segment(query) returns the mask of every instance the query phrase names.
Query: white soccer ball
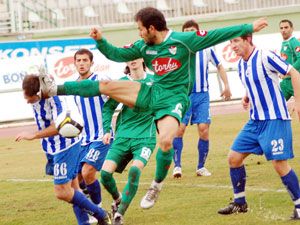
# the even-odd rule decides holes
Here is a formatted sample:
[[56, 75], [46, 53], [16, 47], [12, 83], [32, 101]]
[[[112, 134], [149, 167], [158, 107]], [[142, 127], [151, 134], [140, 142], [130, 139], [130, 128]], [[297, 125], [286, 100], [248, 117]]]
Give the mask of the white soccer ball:
[[77, 110], [73, 111], [67, 110], [68, 111], [63, 111], [63, 112], [59, 114], [55, 121], [55, 126], [61, 136], [68, 138], [76, 137], [80, 134], [83, 129], [84, 125], [84, 122], [82, 117]]

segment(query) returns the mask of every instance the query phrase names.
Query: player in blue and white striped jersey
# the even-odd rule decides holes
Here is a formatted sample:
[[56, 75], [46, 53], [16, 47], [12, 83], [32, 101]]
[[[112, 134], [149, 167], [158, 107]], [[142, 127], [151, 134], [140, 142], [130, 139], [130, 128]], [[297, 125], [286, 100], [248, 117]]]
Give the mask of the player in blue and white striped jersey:
[[272, 161], [273, 166], [287, 189], [295, 205], [293, 219], [300, 219], [300, 189], [297, 175], [289, 165], [287, 160], [294, 157], [293, 153], [292, 138], [291, 120], [283, 94], [280, 89], [278, 77], [280, 73], [284, 76], [291, 76], [293, 87], [295, 91], [295, 99], [298, 116], [300, 119], [300, 74], [292, 66], [288, 64], [273, 52], [256, 49], [252, 42], [252, 35], [236, 38], [231, 41], [231, 46], [233, 50], [237, 55], [242, 57], [238, 64], [239, 76], [246, 90], [246, 95], [242, 100], [243, 105], [246, 110], [250, 105], [250, 119], [236, 138], [228, 155], [228, 159], [230, 168], [230, 173], [234, 194], [234, 201], [224, 208], [217, 211], [221, 214], [230, 214], [240, 212], [247, 212], [247, 205], [245, 195], [246, 173], [243, 161], [250, 154], [265, 155], [266, 159]]
[[[103, 135], [104, 135], [102, 119], [102, 110], [104, 103], [106, 100], [106, 96], [98, 96], [85, 98], [79, 96], [75, 96], [75, 101], [84, 120], [85, 126], [82, 135], [81, 147], [82, 149], [80, 170], [83, 180], [80, 181], [81, 188], [86, 188], [93, 202], [97, 205], [101, 203], [101, 191], [99, 182], [96, 176], [96, 172], [101, 170], [105, 158], [110, 145], [105, 145], [102, 141]], [[87, 79], [92, 80], [100, 80], [99, 75], [91, 72], [91, 67], [93, 64], [93, 53], [87, 49], [79, 49], [74, 55], [74, 64], [79, 76], [78, 80], [83, 80]]]
[[[71, 109], [71, 105], [67, 102], [66, 97], [61, 97], [55, 96], [48, 99], [40, 99], [39, 94], [40, 88], [38, 76], [32, 75], [28, 75], [24, 77], [22, 89], [23, 88], [24, 97], [28, 103], [32, 104], [35, 119], [39, 130], [34, 132], [26, 130], [16, 136], [16, 141], [26, 140], [41, 139], [42, 148], [45, 152], [53, 157], [54, 190], [57, 198], [73, 204], [73, 210], [76, 216], [79, 225], [89, 225], [87, 212], [92, 213], [98, 220], [100, 224], [111, 224], [106, 221], [109, 220], [106, 212], [91, 202], [78, 190], [79, 186], [77, 178], [80, 155], [80, 138], [65, 138], [59, 135], [53, 122], [63, 110]], [[72, 100], [74, 105], [75, 105], [73, 97]]]
[[[173, 175], [176, 179], [182, 176], [181, 163], [181, 154], [183, 147], [183, 140], [182, 138], [185, 132], [186, 127], [189, 123], [193, 124], [197, 124], [199, 137], [198, 144], [198, 163], [196, 171], [197, 176], [210, 176], [211, 174], [205, 167], [205, 163], [209, 150], [209, 127], [211, 122], [210, 109], [209, 84], [208, 81], [209, 63], [212, 63], [216, 67], [224, 85], [224, 89], [221, 96], [224, 96], [225, 100], [230, 100], [231, 94], [225, 70], [217, 56], [213, 48], [207, 48], [196, 53], [195, 83], [190, 97], [191, 105], [189, 109], [182, 120], [176, 137], [173, 141], [174, 151], [174, 166]], [[196, 21], [192, 20], [187, 20], [182, 27], [182, 31], [186, 32], [193, 31], [198, 31], [199, 27]]]

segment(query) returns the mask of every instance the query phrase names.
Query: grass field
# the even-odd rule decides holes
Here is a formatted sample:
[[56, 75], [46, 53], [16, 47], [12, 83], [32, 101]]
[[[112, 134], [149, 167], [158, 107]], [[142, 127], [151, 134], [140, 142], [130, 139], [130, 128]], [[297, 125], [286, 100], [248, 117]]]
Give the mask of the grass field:
[[[137, 194], [125, 217], [125, 225], [222, 225], [253, 224], [257, 225], [268, 224], [299, 224], [295, 221], [289, 221], [293, 209], [293, 205], [278, 176], [273, 170], [272, 166], [261, 156], [251, 156], [246, 160], [247, 180], [246, 194], [250, 210], [247, 214], [225, 216], [217, 215], [217, 210], [230, 202], [232, 197], [232, 193], [226, 156], [233, 140], [248, 118], [247, 112], [238, 114], [214, 116], [210, 134], [211, 146], [206, 166], [214, 174], [210, 177], [196, 177], [195, 172], [197, 160], [197, 152], [196, 147], [198, 138], [195, 126], [189, 127], [184, 138], [184, 150], [182, 158], [183, 178], [179, 180], [174, 180], [171, 175], [171, 170], [155, 207], [149, 210], [142, 210], [139, 206], [139, 202], [152, 180], [155, 168], [155, 156], [143, 172], [139, 189]], [[51, 177], [44, 176], [44, 168], [45, 160], [38, 141], [16, 143], [11, 139], [0, 139], [0, 225], [63, 225], [76, 224], [71, 206], [55, 199]], [[300, 175], [299, 157], [300, 153], [300, 142], [299, 138], [300, 130], [299, 122], [295, 119], [292, 123], [294, 135], [294, 152], [296, 156], [291, 162], [296, 172]], [[104, 208], [110, 209], [111, 199], [106, 191], [102, 189]], [[127, 178], [127, 170], [121, 175], [116, 175], [119, 188], [123, 187]]]

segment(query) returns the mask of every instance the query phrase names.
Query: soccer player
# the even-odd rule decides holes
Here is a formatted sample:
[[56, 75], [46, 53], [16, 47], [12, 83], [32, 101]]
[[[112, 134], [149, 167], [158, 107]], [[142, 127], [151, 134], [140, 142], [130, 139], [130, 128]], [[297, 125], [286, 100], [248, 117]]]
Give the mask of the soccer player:
[[247, 213], [247, 204], [245, 196], [246, 174], [244, 163], [245, 158], [250, 154], [265, 155], [266, 159], [272, 162], [273, 167], [280, 177], [284, 185], [287, 189], [295, 206], [294, 214], [292, 218], [296, 219], [300, 219], [300, 192], [298, 179], [296, 174], [286, 160], [293, 158], [292, 136], [291, 121], [284, 96], [279, 86], [279, 81], [278, 74], [290, 76], [295, 93], [296, 110], [300, 119], [300, 73], [274, 53], [269, 51], [256, 49], [253, 44], [251, 35], [231, 39], [231, 47], [236, 54], [241, 57], [238, 66], [238, 70], [239, 76], [246, 90], [246, 94], [242, 99], [243, 107], [246, 109], [250, 107], [250, 118], [235, 140], [228, 155], [228, 160], [230, 168], [230, 175], [233, 187], [234, 195], [234, 201], [226, 207], [219, 210], [218, 214]]
[[156, 158], [156, 167], [155, 178], [140, 205], [144, 208], [149, 208], [153, 206], [157, 198], [162, 186], [162, 182], [166, 177], [172, 161], [173, 151], [172, 144], [181, 120], [187, 109], [189, 104], [189, 100], [188, 96], [194, 84], [195, 53], [200, 50], [209, 47], [238, 36], [258, 31], [267, 26], [267, 22], [264, 18], [254, 21], [253, 24], [247, 24], [218, 29], [207, 32], [206, 31], [190, 32], [175, 32], [167, 28], [166, 21], [163, 14], [157, 9], [151, 7], [147, 7], [138, 11], [135, 17], [138, 27], [140, 35], [142, 39], [134, 43], [123, 48], [118, 48], [108, 43], [106, 39], [102, 37], [101, 31], [95, 28], [91, 29], [90, 36], [97, 42], [97, 48], [109, 59], [120, 62], [126, 62], [134, 60], [138, 58], [143, 58], [146, 65], [150, 70], [154, 71], [154, 84], [151, 86], [135, 81], [106, 81], [100, 82], [87, 80], [79, 82], [67, 82], [62, 85], [57, 85], [47, 76], [43, 74], [40, 77], [41, 84], [44, 97], [58, 95], [71, 95], [92, 96], [104, 94], [130, 107], [134, 107], [134, 111], [151, 111], [155, 117], [158, 133], [158, 144], [159, 146]]
[[16, 141], [27, 140], [41, 139], [41, 143], [44, 151], [53, 156], [54, 171], [54, 190], [57, 198], [67, 202], [73, 204], [73, 210], [76, 216], [79, 225], [88, 225], [88, 216], [86, 212], [88, 212], [98, 219], [98, 224], [107, 225], [111, 223], [107, 213], [96, 205], [88, 200], [85, 195], [80, 192], [77, 177], [79, 161], [80, 147], [80, 142], [79, 138], [64, 138], [58, 134], [58, 132], [53, 122], [58, 115], [64, 110], [66, 110], [69, 106], [63, 97], [54, 96], [54, 97], [47, 99], [40, 99], [39, 95], [40, 87], [38, 76], [32, 75], [26, 75], [22, 85], [24, 96], [28, 103], [32, 105], [36, 122], [38, 128], [37, 132], [24, 131], [16, 136]]
[[[196, 58], [195, 83], [190, 96], [191, 105], [187, 112], [183, 118], [176, 136], [173, 141], [174, 155], [174, 163], [173, 178], [179, 178], [182, 176], [181, 161], [181, 155], [183, 147], [183, 137], [186, 127], [190, 121], [191, 124], [197, 124], [199, 138], [198, 143], [198, 165], [196, 171], [196, 176], [210, 176], [211, 174], [204, 166], [209, 150], [209, 127], [211, 122], [210, 109], [210, 99], [208, 90], [209, 86], [208, 81], [209, 62], [216, 66], [224, 85], [224, 89], [220, 96], [224, 96], [225, 100], [230, 100], [231, 94], [225, 70], [212, 47], [196, 52]], [[196, 32], [199, 31], [199, 26], [195, 20], [188, 20], [183, 24], [182, 29], [183, 32], [188, 32], [192, 31]]]
[[[100, 96], [85, 98], [79, 96], [75, 96], [75, 101], [84, 120], [84, 129], [82, 132], [81, 149], [82, 147], [81, 156], [81, 164], [79, 170], [84, 180], [80, 182], [80, 186], [83, 190], [86, 187], [91, 199], [95, 204], [99, 205], [102, 199], [101, 194], [100, 184], [96, 177], [96, 172], [101, 170], [105, 158], [110, 145], [103, 144], [102, 140], [104, 133], [103, 129], [102, 112], [103, 105], [106, 100], [106, 96]], [[99, 80], [99, 75], [90, 71], [93, 64], [93, 53], [87, 49], [79, 49], [74, 55], [74, 64], [79, 76], [78, 81], [83, 80]]]
[[[300, 72], [300, 41], [291, 35], [293, 35], [293, 24], [290, 20], [284, 19], [285, 20], [281, 20], [279, 24], [280, 30], [283, 40], [281, 48], [281, 57], [294, 67], [296, 70]], [[280, 84], [280, 86], [286, 100], [288, 101], [294, 94], [293, 88], [292, 86], [291, 77], [287, 76], [289, 77], [283, 77], [283, 79]]]
[[[115, 139], [109, 151], [104, 163], [101, 173], [101, 182], [103, 185], [111, 195], [114, 200], [112, 206], [114, 218], [114, 225], [119, 225], [123, 224], [123, 218], [125, 213], [137, 191], [142, 170], [146, 166], [155, 147], [156, 143], [156, 128], [153, 117], [150, 112], [135, 112], [133, 109], [123, 105], [117, 118]], [[137, 59], [126, 63], [128, 64], [125, 70], [126, 76], [121, 78], [121, 80], [134, 80], [145, 83], [147, 85], [152, 85], [153, 79], [153, 75], [145, 74], [145, 66], [142, 59]], [[104, 139], [108, 144], [110, 139], [110, 126], [113, 114], [119, 103], [111, 98], [104, 105], [103, 113], [104, 127], [106, 132]], [[113, 177], [113, 173], [120, 168], [125, 168], [130, 159], [133, 160], [128, 172], [128, 181], [121, 195], [117, 188], [116, 183]]]

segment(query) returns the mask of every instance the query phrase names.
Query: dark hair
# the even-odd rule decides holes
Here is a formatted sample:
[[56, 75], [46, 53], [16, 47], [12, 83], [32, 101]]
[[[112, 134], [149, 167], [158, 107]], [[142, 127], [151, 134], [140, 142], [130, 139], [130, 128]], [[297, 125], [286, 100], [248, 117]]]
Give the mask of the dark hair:
[[[130, 75], [130, 70], [128, 66], [126, 66], [124, 70], [124, 74], [129, 75]], [[146, 66], [144, 62], [143, 63], [143, 70], [146, 71]]]
[[194, 27], [198, 30], [199, 30], [199, 26], [197, 22], [194, 20], [189, 20], [185, 22], [182, 27], [182, 31], [184, 31], [184, 29], [192, 27]]
[[284, 19], [280, 21], [279, 25], [282, 23], [289, 23], [290, 27], [293, 28], [293, 24], [290, 20], [286, 19]]
[[250, 34], [247, 34], [240, 37], [244, 40], [249, 40], [250, 45], [253, 45], [252, 38], [253, 40], [253, 36], [252, 33], [248, 33]]
[[87, 54], [89, 57], [90, 61], [93, 61], [93, 54], [90, 50], [83, 48], [81, 49], [80, 49], [77, 51], [76, 52], [74, 55], [74, 60], [76, 60], [76, 56], [79, 55]]
[[136, 14], [134, 18], [136, 23], [137, 22], [140, 21], [146, 29], [150, 29], [149, 28], [151, 25], [154, 26], [157, 31], [161, 31], [168, 30], [165, 18], [162, 12], [155, 8], [151, 7], [147, 7], [139, 10]]
[[31, 97], [35, 95], [39, 92], [40, 88], [39, 77], [35, 75], [26, 75], [23, 80], [22, 84], [22, 88], [24, 91], [25, 95]]

